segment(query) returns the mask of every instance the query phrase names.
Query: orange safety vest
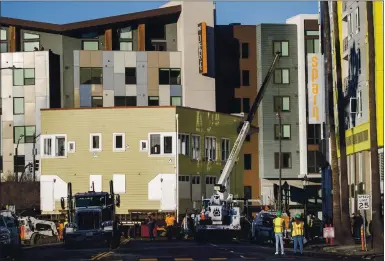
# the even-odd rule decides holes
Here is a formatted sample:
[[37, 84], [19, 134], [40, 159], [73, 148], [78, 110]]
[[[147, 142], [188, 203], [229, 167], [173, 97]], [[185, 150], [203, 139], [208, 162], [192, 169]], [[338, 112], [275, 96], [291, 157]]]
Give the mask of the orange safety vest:
[[292, 234], [293, 238], [295, 236], [303, 236], [304, 232], [303, 229], [304, 231], [304, 224], [305, 223], [301, 222], [297, 224], [296, 222], [293, 222], [292, 227], [293, 227]]
[[20, 227], [20, 236], [21, 240], [25, 240], [25, 226], [23, 225], [21, 226]]

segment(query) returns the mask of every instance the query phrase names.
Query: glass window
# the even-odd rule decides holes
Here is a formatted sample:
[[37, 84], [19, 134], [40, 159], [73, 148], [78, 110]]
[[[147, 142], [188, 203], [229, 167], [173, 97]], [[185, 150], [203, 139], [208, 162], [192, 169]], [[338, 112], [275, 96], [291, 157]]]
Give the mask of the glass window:
[[284, 84], [288, 84], [290, 81], [289, 73], [289, 69], [282, 69], [282, 83]]
[[287, 42], [282, 42], [281, 50], [282, 54], [282, 56], [289, 56], [289, 43]]
[[94, 84], [103, 84], [102, 77], [102, 68], [91, 68], [91, 83]]
[[249, 57], [249, 43], [242, 43], [242, 58], [244, 58], [244, 59]]
[[150, 154], [155, 155], [156, 155], [160, 154], [161, 150], [160, 149], [160, 145], [161, 135], [159, 134], [151, 134], [150, 137]]
[[[18, 142], [19, 141], [19, 143], [24, 143], [25, 141], [25, 127], [23, 126], [15, 126], [14, 129], [14, 143], [17, 144]], [[19, 140], [20, 139], [20, 142]]]
[[148, 106], [159, 106], [159, 97], [157, 96], [149, 96], [148, 99]]
[[128, 42], [124, 41], [125, 42], [121, 41], [120, 44], [120, 50], [123, 51], [131, 51], [133, 50], [133, 46], [132, 42], [126, 41]]
[[275, 126], [275, 140], [279, 140], [279, 136], [282, 134], [281, 138], [283, 140], [289, 140], [291, 137], [291, 125], [289, 124], [282, 124], [282, 133], [281, 132], [280, 134], [279, 126], [277, 123]]
[[170, 84], [180, 85], [181, 83], [181, 70], [179, 69], [170, 69]]
[[25, 156], [23, 155], [18, 155], [17, 158], [15, 154], [14, 159], [14, 169], [18, 172], [24, 172], [25, 164]]
[[84, 41], [82, 42], [83, 48], [83, 50], [99, 50], [99, 42], [97, 41]]
[[248, 113], [250, 110], [250, 102], [249, 98], [244, 98], [242, 99], [243, 107], [243, 111], [244, 113]]
[[8, 43], [6, 42], [1, 42], [0, 45], [0, 51], [1, 53], [5, 53], [8, 52]]
[[[292, 166], [291, 153], [289, 152], [282, 152], [281, 155], [281, 168], [286, 169], [291, 168]], [[275, 153], [274, 157], [275, 159], [275, 169], [279, 169], [279, 153]]]
[[1, 29], [0, 34], [0, 40], [3, 40], [1, 41], [6, 40], [7, 40], [7, 30], [3, 29]]
[[319, 36], [319, 31], [313, 30], [308, 30], [305, 32], [306, 36]]
[[165, 136], [164, 139], [164, 154], [171, 154], [172, 152], [172, 137], [170, 136]]
[[129, 27], [121, 29], [120, 36], [121, 39], [132, 39], [132, 31], [131, 27]]
[[274, 111], [277, 112], [280, 107], [282, 112], [286, 112], [290, 111], [290, 97], [274, 96]]
[[28, 33], [24, 33], [23, 36], [24, 39], [27, 40], [34, 39], [38, 39], [40, 38], [39, 34]]
[[252, 166], [252, 161], [251, 154], [244, 154], [244, 169], [247, 170], [251, 170]]
[[13, 114], [15, 115], [19, 115], [24, 114], [24, 98], [20, 97], [21, 98], [13, 98]]
[[24, 51], [35, 51], [40, 49], [40, 42], [36, 41], [27, 41], [29, 42], [25, 42], [23, 43], [24, 49]]
[[16, 86], [23, 86], [24, 84], [24, 69], [13, 69], [13, 85]]
[[115, 135], [115, 149], [123, 149], [123, 135]]
[[117, 107], [122, 106], [126, 106], [126, 97], [124, 96], [115, 96], [114, 99], [114, 106]]
[[170, 83], [170, 70], [168, 69], [159, 69], [159, 84], [162, 85], [169, 85]]
[[80, 84], [91, 84], [91, 68], [80, 68]]
[[277, 84], [286, 84], [290, 83], [289, 69], [275, 69], [274, 78], [274, 83]]
[[66, 152], [66, 148], [65, 137], [61, 136], [56, 136], [55, 139], [55, 156], [60, 157], [61, 157], [65, 156]]
[[223, 138], [222, 137], [221, 146], [221, 155], [222, 161], [226, 161], [228, 159], [230, 150], [230, 143], [229, 139]]
[[101, 96], [93, 96], [92, 99], [92, 107], [103, 107], [103, 97]]
[[137, 97], [135, 96], [127, 96], [126, 99], [126, 106], [136, 106], [137, 104]]
[[34, 138], [36, 131], [35, 126], [25, 126], [25, 143], [32, 143], [34, 142]]
[[125, 68], [125, 84], [136, 84], [136, 68], [134, 67], [127, 67], [129, 68]]
[[274, 41], [273, 48], [273, 55], [277, 54], [275, 53], [277, 52], [281, 52], [281, 56], [289, 56], [289, 42], [287, 41]]
[[174, 96], [175, 97], [171, 97], [171, 106], [182, 106], [182, 97], [178, 97]]
[[100, 146], [100, 136], [98, 135], [92, 135], [92, 149], [101, 149]]
[[306, 42], [306, 52], [309, 53], [319, 53], [319, 39], [307, 39]]
[[249, 84], [249, 78], [250, 78], [249, 74], [249, 70], [242, 70], [242, 86], [249, 86], [250, 82]]
[[34, 85], [35, 83], [35, 69], [24, 69], [24, 85]]

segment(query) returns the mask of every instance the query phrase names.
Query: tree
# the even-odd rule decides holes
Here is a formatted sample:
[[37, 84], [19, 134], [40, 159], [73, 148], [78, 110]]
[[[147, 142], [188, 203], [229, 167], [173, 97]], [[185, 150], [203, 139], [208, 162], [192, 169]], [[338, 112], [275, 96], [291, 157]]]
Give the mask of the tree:
[[323, 9], [323, 23], [325, 44], [326, 62], [327, 81], [328, 103], [328, 121], [330, 137], [331, 161], [332, 176], [333, 194], [333, 225], [335, 228], [335, 242], [340, 243], [343, 239], [344, 236], [341, 229], [341, 216], [340, 193], [339, 170], [337, 153], [336, 142], [336, 130], [335, 126], [334, 103], [333, 81], [332, 64], [332, 53], [330, 23], [329, 6], [328, 1], [322, 1]]
[[372, 195], [372, 226], [376, 229], [373, 229], [373, 248], [383, 251], [384, 247], [383, 243], [384, 238], [383, 233], [383, 220], [381, 217], [381, 202], [380, 183], [379, 166], [378, 147], [377, 132], [376, 109], [375, 73], [375, 52], [374, 33], [373, 2], [368, 0], [366, 3], [367, 16], [368, 36], [369, 69], [369, 103], [370, 135], [371, 155]]
[[333, 23], [333, 30], [334, 40], [336, 59], [336, 83], [337, 99], [338, 121], [338, 126], [340, 157], [340, 177], [341, 187], [340, 185], [341, 193], [341, 229], [344, 236], [341, 243], [350, 244], [354, 244], [351, 231], [351, 225], [349, 211], [349, 187], [347, 173], [347, 160], [346, 149], [345, 126], [344, 100], [342, 88], [341, 61], [341, 56], [340, 51], [341, 49], [339, 35], [338, 19], [337, 8], [337, 1], [332, 1]]

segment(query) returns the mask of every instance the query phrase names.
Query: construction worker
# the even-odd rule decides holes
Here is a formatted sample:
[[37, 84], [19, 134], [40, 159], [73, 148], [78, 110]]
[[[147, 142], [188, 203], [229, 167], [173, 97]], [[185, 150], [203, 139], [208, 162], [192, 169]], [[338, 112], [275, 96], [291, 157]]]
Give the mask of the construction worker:
[[301, 218], [301, 216], [300, 214], [296, 214], [295, 217], [295, 222], [292, 223], [292, 235], [294, 243], [294, 254], [298, 253], [297, 252], [297, 245], [299, 244], [301, 256], [303, 253], [303, 243], [304, 227], [304, 223]]
[[168, 213], [165, 220], [166, 222], [166, 233], [169, 240], [171, 240], [173, 235], [173, 228], [175, 221], [175, 217], [173, 216], [169, 213]]
[[274, 226], [274, 230], [276, 243], [276, 250], [275, 255], [278, 255], [279, 253], [279, 245], [280, 243], [281, 251], [281, 255], [284, 255], [283, 238], [283, 234], [285, 225], [285, 221], [284, 220], [281, 216], [282, 215], [281, 210], [278, 210], [276, 214], [277, 216], [273, 221]]

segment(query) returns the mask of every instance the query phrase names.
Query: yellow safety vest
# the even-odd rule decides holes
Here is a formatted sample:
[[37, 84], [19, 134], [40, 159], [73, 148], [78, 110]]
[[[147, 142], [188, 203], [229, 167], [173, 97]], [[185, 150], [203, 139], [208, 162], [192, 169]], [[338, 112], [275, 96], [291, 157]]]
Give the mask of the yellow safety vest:
[[278, 217], [273, 220], [274, 226], [274, 232], [277, 233], [283, 233], [283, 222], [284, 220], [282, 218]]
[[298, 224], [294, 222], [293, 223], [292, 225], [293, 229], [292, 234], [293, 238], [295, 236], [302, 236], [304, 233], [303, 228], [304, 230], [304, 224], [305, 223], [301, 222]]

